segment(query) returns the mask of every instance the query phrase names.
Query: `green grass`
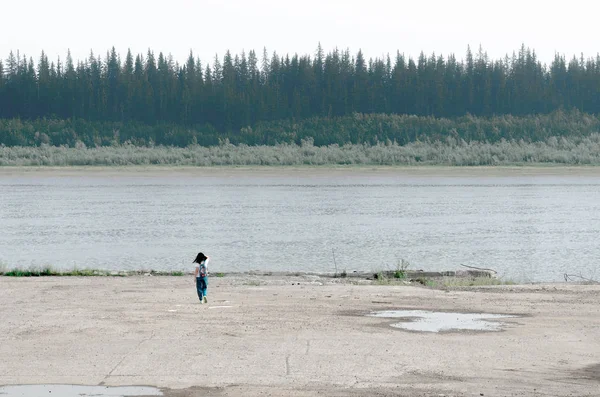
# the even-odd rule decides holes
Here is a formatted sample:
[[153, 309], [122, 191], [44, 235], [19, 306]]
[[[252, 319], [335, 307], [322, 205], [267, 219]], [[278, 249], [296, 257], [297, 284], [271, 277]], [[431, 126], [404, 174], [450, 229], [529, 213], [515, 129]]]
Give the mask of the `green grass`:
[[399, 284], [401, 280], [402, 281], [405, 281], [394, 277], [389, 277], [383, 272], [379, 272], [374, 279], [374, 282], [379, 285], [386, 285]]
[[59, 274], [62, 276], [78, 276], [87, 277], [92, 276], [109, 275], [109, 273], [108, 272], [90, 269], [73, 269], [73, 270]]
[[406, 277], [406, 273], [403, 271], [395, 271], [394, 274], [394, 278], [399, 279], [405, 279]]
[[[58, 277], [72, 277], [76, 276], [80, 277], [103, 276], [107, 276], [114, 275], [109, 273], [110, 272], [88, 269], [78, 269], [67, 271], [55, 271], [50, 268], [36, 269], [12, 269], [4, 272], [0, 272], [0, 276], [13, 277], [47, 277], [51, 276]], [[120, 274], [113, 274], [116, 275]]]
[[0, 276], [11, 277], [47, 277], [51, 276], [58, 277], [89, 277], [104, 276], [121, 277], [145, 274], [150, 274], [154, 276], [183, 276], [187, 274], [182, 271], [157, 271], [153, 270], [147, 271], [123, 271], [115, 272], [106, 270], [92, 269], [82, 269], [74, 268], [70, 270], [56, 270], [49, 266], [45, 266], [41, 268], [32, 267], [27, 269], [17, 268], [8, 269], [4, 264], [0, 268]]
[[23, 269], [17, 268], [8, 270], [3, 272], [2, 275], [12, 277], [30, 277], [53, 276], [57, 276], [61, 274], [48, 267], [36, 269], [35, 268], [27, 269]]
[[391, 284], [395, 281], [401, 281], [406, 280], [407, 276], [407, 272], [411, 264], [407, 261], [403, 259], [397, 259], [394, 270], [388, 271], [380, 271], [377, 273], [375, 278], [378, 284]]

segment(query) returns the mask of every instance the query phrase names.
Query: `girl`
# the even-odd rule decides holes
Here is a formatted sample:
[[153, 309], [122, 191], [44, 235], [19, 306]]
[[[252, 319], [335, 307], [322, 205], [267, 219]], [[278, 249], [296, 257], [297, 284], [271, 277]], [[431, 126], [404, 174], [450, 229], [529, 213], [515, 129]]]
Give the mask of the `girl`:
[[200, 303], [208, 303], [207, 298], [208, 273], [207, 264], [209, 261], [209, 257], [200, 252], [197, 256], [193, 263], [196, 263], [195, 270], [196, 284], [198, 296], [200, 300]]

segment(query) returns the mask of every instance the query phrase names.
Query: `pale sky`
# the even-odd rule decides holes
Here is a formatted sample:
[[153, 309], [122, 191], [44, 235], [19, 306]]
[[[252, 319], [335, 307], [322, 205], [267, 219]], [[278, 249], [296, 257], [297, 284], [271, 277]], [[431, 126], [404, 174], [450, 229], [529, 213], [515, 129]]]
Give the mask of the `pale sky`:
[[453, 53], [462, 60], [469, 44], [475, 54], [481, 44], [493, 60], [519, 49], [522, 43], [535, 50], [542, 62], [550, 62], [556, 51], [570, 58], [583, 52], [585, 57], [595, 56], [600, 50], [597, 20], [600, 8], [595, 1], [573, 0], [558, 3], [551, 0], [480, 0], [413, 0], [409, 1], [357, 0], [169, 0], [165, 1], [115, 0], [90, 1], [80, 0], [0, 0], [2, 19], [0, 26], [0, 58], [6, 59], [10, 51], [19, 50], [36, 61], [43, 49], [53, 61], [59, 56], [64, 59], [69, 48], [75, 60], [87, 57], [90, 51], [104, 55], [113, 45], [123, 57], [129, 47], [134, 54], [145, 53], [149, 47], [156, 52], [171, 53], [176, 61], [184, 62], [191, 50], [205, 63], [218, 53], [221, 60], [227, 48], [234, 54], [253, 49], [261, 56], [263, 46], [272, 54], [314, 54], [319, 41], [326, 53], [335, 48], [349, 49], [354, 56], [360, 48], [367, 57], [380, 57], [388, 53], [393, 57], [398, 50], [408, 56], [417, 57], [420, 51], [446, 55]]

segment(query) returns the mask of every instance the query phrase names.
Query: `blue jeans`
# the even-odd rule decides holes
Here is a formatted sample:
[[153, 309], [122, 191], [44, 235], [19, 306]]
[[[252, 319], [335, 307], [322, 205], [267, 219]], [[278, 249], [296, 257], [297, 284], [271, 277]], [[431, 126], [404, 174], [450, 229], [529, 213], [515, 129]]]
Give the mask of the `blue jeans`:
[[208, 277], [197, 277], [196, 280], [197, 291], [199, 299], [202, 300], [203, 296], [207, 296]]

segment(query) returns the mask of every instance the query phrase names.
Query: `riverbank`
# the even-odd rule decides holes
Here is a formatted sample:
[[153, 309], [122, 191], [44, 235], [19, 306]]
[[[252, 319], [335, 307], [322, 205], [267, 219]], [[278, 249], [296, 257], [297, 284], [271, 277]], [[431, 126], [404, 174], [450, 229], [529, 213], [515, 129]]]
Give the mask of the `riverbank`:
[[[257, 271], [246, 272], [214, 273], [210, 277], [227, 278], [230, 283], [236, 280], [251, 280], [255, 283], [264, 283], [268, 284], [292, 277], [300, 277], [320, 280], [321, 284], [326, 283], [333, 279], [346, 280], [354, 284], [397, 285], [421, 285], [433, 288], [453, 288], [498, 285], [516, 285], [512, 280], [505, 280], [497, 278], [493, 270], [466, 270], [435, 272], [428, 272], [403, 270], [371, 272], [360, 272], [320, 273]], [[58, 277], [132, 277], [141, 276], [164, 277], [192, 277], [194, 272], [142, 270], [134, 271], [112, 271], [92, 269], [55, 270], [50, 267], [39, 269], [15, 269], [5, 270], [0, 267], [0, 277], [25, 278]], [[596, 280], [586, 280], [593, 285]]]
[[594, 133], [586, 136], [568, 138], [552, 136], [543, 141], [527, 142], [523, 140], [502, 140], [492, 143], [476, 140], [467, 142], [450, 138], [443, 141], [435, 140], [429, 142], [419, 141], [400, 145], [389, 140], [385, 143], [367, 144], [334, 144], [326, 146], [315, 146], [311, 139], [303, 140], [301, 144], [255, 145], [234, 145], [226, 141], [216, 146], [191, 145], [184, 147], [162, 146], [137, 146], [130, 144], [107, 146], [87, 147], [81, 142], [72, 147], [41, 144], [37, 146], [0, 146], [0, 166], [117, 166], [138, 165], [143, 166], [160, 165], [205, 167], [210, 166], [333, 166], [347, 165], [386, 166], [504, 166], [533, 164], [588, 165], [600, 165], [600, 134]]
[[[168, 397], [280, 395], [301, 396], [323, 395], [342, 396], [434, 396], [509, 395], [594, 396], [600, 385], [600, 345], [598, 341], [600, 286], [568, 284], [505, 285], [441, 290], [416, 286], [378, 284], [371, 280], [309, 276], [276, 276], [248, 275], [209, 278], [209, 304], [200, 304], [195, 294], [193, 277], [86, 277], [0, 278], [0, 357], [3, 357], [0, 385], [21, 384], [144, 385], [160, 387]], [[365, 316], [373, 311], [403, 309], [466, 313], [491, 313], [517, 316], [502, 320], [501, 332], [454, 331], [437, 333], [403, 331], [389, 326], [397, 320]]]
[[600, 176], [600, 166], [552, 164], [537, 164], [528, 163], [516, 165], [482, 166], [471, 166], [467, 167], [432, 165], [404, 165], [388, 166], [366, 165], [331, 165], [275, 166], [271, 165], [257, 166], [242, 166], [238, 165], [201, 167], [197, 166], [151, 165], [93, 166], [0, 166], [0, 177], [18, 177], [22, 176], [49, 177], [60, 177], [83, 176], [90, 177], [129, 176], [150, 177], [173, 176], [216, 177], [238, 176], [285, 177], [295, 176], [304, 177], [360, 176], [375, 176], [398, 175], [414, 177], [500, 177], [523, 176], [563, 176], [596, 177]]

